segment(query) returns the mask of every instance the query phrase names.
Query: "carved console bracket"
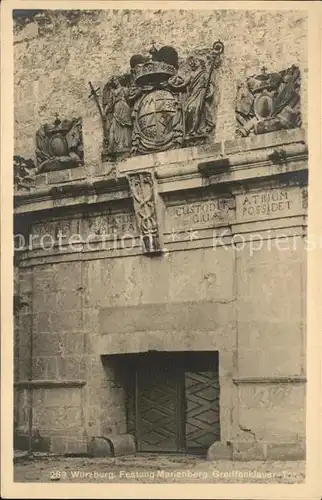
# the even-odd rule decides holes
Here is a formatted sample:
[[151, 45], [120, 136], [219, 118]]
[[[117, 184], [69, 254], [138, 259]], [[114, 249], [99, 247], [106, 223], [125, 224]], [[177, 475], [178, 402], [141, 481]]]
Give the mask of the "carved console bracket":
[[161, 253], [160, 228], [157, 211], [156, 194], [154, 178], [152, 172], [143, 171], [129, 174], [127, 176], [133, 201], [135, 214], [139, 231], [141, 237], [143, 252], [146, 254], [157, 254]]

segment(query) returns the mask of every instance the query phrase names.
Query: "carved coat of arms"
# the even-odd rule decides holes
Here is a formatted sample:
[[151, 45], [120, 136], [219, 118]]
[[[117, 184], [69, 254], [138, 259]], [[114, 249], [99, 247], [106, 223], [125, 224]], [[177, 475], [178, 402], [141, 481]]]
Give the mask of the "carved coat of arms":
[[220, 57], [224, 48], [222, 42], [216, 42], [208, 53], [208, 59], [194, 56], [188, 57], [184, 65], [185, 69], [183, 76], [179, 73], [179, 57], [176, 49], [170, 46], [164, 46], [157, 50], [153, 44], [148, 57], [137, 53], [130, 58], [130, 72], [119, 76], [112, 76], [103, 88], [103, 97], [101, 106], [96, 92], [91, 84], [91, 94], [95, 99], [103, 122], [104, 137], [103, 158], [115, 160], [129, 156], [164, 151], [185, 145], [197, 140], [204, 139], [214, 130], [215, 123], [213, 71], [220, 65]]
[[300, 74], [299, 67], [293, 66], [277, 73], [267, 73], [264, 66], [261, 74], [250, 77], [244, 82], [240, 83], [237, 92], [236, 108], [237, 128], [237, 134], [240, 136], [247, 136], [251, 134], [259, 134], [284, 129], [293, 128], [301, 126], [300, 97]]
[[42, 172], [76, 167], [83, 164], [83, 147], [81, 119], [65, 119], [61, 121], [57, 114], [56, 118], [52, 124], [46, 123], [40, 127], [36, 134], [36, 155], [38, 172]]

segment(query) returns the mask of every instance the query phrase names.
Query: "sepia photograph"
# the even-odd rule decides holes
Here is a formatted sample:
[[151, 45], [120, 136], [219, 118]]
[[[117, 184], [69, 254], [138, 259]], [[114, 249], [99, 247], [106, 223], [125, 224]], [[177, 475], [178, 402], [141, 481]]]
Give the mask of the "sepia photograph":
[[55, 2], [33, 2], [34, 8], [24, 8], [31, 2], [17, 2], [11, 13], [13, 84], [13, 108], [12, 197], [13, 240], [12, 373], [12, 462], [14, 483], [46, 483], [53, 488], [58, 484], [138, 484], [263, 485], [305, 485], [307, 462], [307, 270], [310, 251], [316, 250], [316, 241], [308, 234], [309, 187], [311, 180], [309, 173], [309, 8], [292, 8], [293, 2], [266, 2], [248, 2], [248, 8], [205, 2], [171, 2], [128, 2], [91, 8], [92, 2]]

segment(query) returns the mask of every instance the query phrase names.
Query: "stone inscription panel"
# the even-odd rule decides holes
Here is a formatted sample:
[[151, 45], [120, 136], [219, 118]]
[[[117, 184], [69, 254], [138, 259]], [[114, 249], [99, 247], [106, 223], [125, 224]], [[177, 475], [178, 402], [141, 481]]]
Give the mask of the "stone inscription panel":
[[67, 220], [60, 219], [54, 220], [48, 220], [32, 224], [31, 234], [35, 243], [40, 241], [42, 239], [51, 238], [56, 240], [63, 235], [69, 237], [74, 234], [81, 234], [82, 229], [81, 226], [81, 220], [77, 218], [71, 218]]
[[79, 245], [83, 242], [95, 242], [121, 239], [127, 237], [136, 237], [138, 234], [136, 219], [134, 213], [128, 212], [107, 212], [90, 215], [82, 215], [73, 218], [42, 221], [32, 224], [28, 245], [29, 250], [38, 248], [45, 249], [53, 249], [54, 246], [67, 246], [73, 245], [76, 251], [76, 244], [79, 251], [81, 249]]
[[295, 187], [293, 188], [285, 188], [271, 189], [253, 192], [236, 196], [236, 216], [238, 221], [259, 220], [284, 217], [305, 214], [306, 207], [301, 187]]
[[138, 233], [136, 221], [134, 213], [110, 213], [110, 214], [94, 216], [84, 220], [84, 232], [86, 236], [89, 232], [100, 235], [101, 234], [119, 235], [120, 237], [128, 233], [134, 235]]
[[176, 230], [186, 230], [207, 228], [211, 228], [218, 224], [235, 220], [235, 201], [233, 197], [222, 197], [209, 199], [188, 201], [184, 203], [168, 205], [166, 209], [165, 222], [165, 231], [170, 232]]

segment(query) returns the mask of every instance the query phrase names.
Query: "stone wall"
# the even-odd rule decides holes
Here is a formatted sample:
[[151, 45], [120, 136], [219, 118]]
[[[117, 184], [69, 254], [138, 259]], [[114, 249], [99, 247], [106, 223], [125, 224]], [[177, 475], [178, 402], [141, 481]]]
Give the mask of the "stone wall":
[[[114, 199], [120, 188], [88, 195], [84, 205], [83, 194], [75, 195], [75, 181], [68, 185], [64, 179], [55, 188], [73, 186], [71, 193], [52, 198], [50, 184], [45, 200], [44, 189], [17, 196], [17, 216], [27, 211], [39, 214], [31, 218], [29, 230], [31, 235], [54, 240], [57, 246], [47, 249], [38, 246], [20, 253], [20, 293], [24, 294], [27, 303], [19, 311], [18, 364], [17, 383], [20, 394], [17, 420], [20, 431], [27, 433], [30, 403], [27, 388], [33, 386], [33, 424], [50, 448], [63, 452], [85, 452], [90, 439], [95, 436], [127, 433], [125, 363], [110, 355], [160, 350], [165, 351], [219, 351], [219, 376], [221, 392], [221, 443], [234, 442], [236, 457], [245, 457], [245, 446], [266, 446], [256, 451], [261, 458], [287, 452], [293, 447], [302, 449], [305, 435], [305, 297], [306, 162], [303, 130], [288, 131], [290, 159], [283, 166], [272, 160], [269, 148], [258, 150], [253, 163], [248, 159], [244, 166], [232, 167], [229, 172], [212, 170], [213, 156], [208, 157], [208, 175], [191, 174], [193, 159], [186, 149], [188, 176], [177, 166], [167, 181], [164, 167], [159, 165], [158, 201], [162, 206], [161, 224], [164, 246], [161, 255], [143, 256], [128, 190], [122, 201]], [[102, 233], [97, 231], [95, 247], [86, 247], [86, 236], [93, 230], [118, 227], [116, 246], [103, 246]], [[262, 138], [262, 145], [287, 140], [282, 134], [276, 133]], [[121, 245], [124, 233], [129, 239], [132, 230], [134, 246]], [[83, 242], [73, 247], [71, 237], [77, 233]], [[58, 246], [59, 230], [64, 232], [64, 245]], [[266, 160], [258, 167], [258, 160], [266, 150]], [[228, 156], [233, 165], [236, 155]], [[200, 183], [201, 179], [209, 184], [207, 188]], [[57, 208], [61, 202], [64, 210]]]
[[[130, 11], [46, 12], [15, 28], [15, 152], [27, 158], [34, 155], [34, 135], [40, 124], [51, 120], [55, 114], [83, 117], [85, 166], [37, 175], [35, 188], [15, 194], [16, 220], [22, 219], [25, 233], [35, 237], [35, 245], [17, 253], [21, 302], [16, 318], [15, 379], [17, 391], [15, 411], [18, 435], [27, 436], [31, 410], [35, 440], [52, 451], [63, 453], [87, 452], [91, 437], [126, 433], [126, 392], [122, 362], [110, 355], [161, 350], [219, 350], [219, 361], [221, 445], [234, 444], [234, 458], [254, 456], [275, 458], [288, 450], [303, 450], [305, 431], [305, 311], [306, 269], [305, 256], [307, 180], [306, 109], [307, 75], [305, 13], [250, 11]], [[158, 44], [174, 44], [182, 58], [221, 39], [225, 45], [225, 58], [221, 70], [217, 130], [212, 144], [132, 158], [117, 164], [117, 178], [112, 180], [100, 160], [102, 136], [101, 126], [95, 104], [88, 100], [88, 80], [102, 87], [110, 75], [127, 69], [130, 55], [150, 46], [152, 35]], [[259, 72], [262, 65], [275, 72], [294, 64], [299, 65], [302, 75], [302, 107], [303, 129], [288, 130], [235, 140], [235, 100], [237, 80]], [[152, 172], [156, 185], [156, 200], [162, 251], [157, 255], [144, 255], [127, 176], [142, 170]], [[40, 247], [41, 238], [55, 242], [48, 250]], [[93, 249], [83, 242], [94, 233], [96, 241]], [[116, 229], [106, 245], [101, 234]], [[79, 235], [78, 247], [73, 246], [69, 237]], [[60, 230], [65, 238], [63, 246], [58, 245]]]
[[101, 152], [102, 134], [100, 118], [95, 103], [87, 98], [90, 92], [89, 81], [102, 88], [110, 76], [128, 70], [130, 56], [150, 49], [152, 39], [156, 40], [158, 46], [173, 45], [178, 51], [180, 58], [185, 58], [200, 49], [210, 48], [216, 39], [221, 39], [225, 45], [224, 62], [219, 72], [218, 114], [216, 132], [216, 141], [235, 138], [235, 103], [237, 82], [251, 75], [260, 73], [261, 67], [266, 66], [269, 71], [279, 71], [295, 64], [299, 65], [302, 77], [302, 115], [304, 129], [307, 123], [307, 37], [303, 36], [307, 28], [306, 11], [287, 12], [283, 11], [237, 10], [198, 11], [192, 10], [103, 10], [99, 11], [45, 11], [23, 27], [17, 26], [15, 32], [14, 65], [15, 97], [15, 154], [30, 157], [34, 156], [34, 142], [35, 134], [41, 123], [52, 121], [56, 112], [63, 116], [81, 116], [83, 120], [84, 150], [87, 168], [98, 162]]

